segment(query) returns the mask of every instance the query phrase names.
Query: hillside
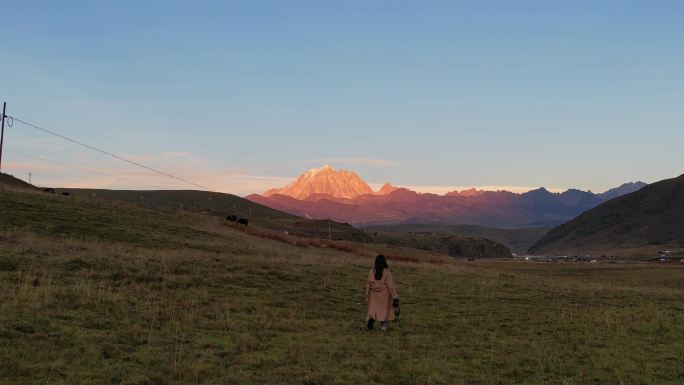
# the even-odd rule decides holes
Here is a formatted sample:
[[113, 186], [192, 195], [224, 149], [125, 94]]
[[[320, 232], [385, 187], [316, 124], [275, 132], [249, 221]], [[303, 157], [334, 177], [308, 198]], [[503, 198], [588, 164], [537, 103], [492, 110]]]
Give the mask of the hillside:
[[[200, 212], [223, 217], [232, 214], [247, 218], [254, 224], [273, 230], [284, 231], [309, 237], [328, 238], [329, 221], [305, 219], [270, 208], [231, 194], [192, 190], [116, 190], [59, 188], [57, 192], [68, 192], [75, 197], [93, 201], [110, 200], [128, 203], [143, 207], [191, 212]], [[352, 241], [366, 241], [367, 237], [359, 230], [350, 225], [332, 221], [329, 226], [334, 239]]]
[[[352, 251], [270, 239], [244, 228], [223, 225], [216, 216], [186, 211], [161, 209], [102, 199], [57, 196], [0, 185], [0, 383], [9, 385], [30, 384], [284, 384], [446, 384], [633, 383], [678, 384], [682, 372], [667, 360], [684, 354], [679, 338], [684, 331], [680, 318], [684, 269], [668, 266], [547, 264], [492, 261], [467, 262], [414, 249], [365, 244]], [[387, 333], [365, 330], [364, 284], [376, 252], [386, 252], [402, 303], [401, 321], [392, 323]]]
[[[391, 253], [405, 254], [405, 249], [428, 251], [456, 257], [510, 257], [510, 251], [504, 246], [494, 241], [476, 237], [436, 237], [419, 234], [414, 234], [397, 237], [372, 237], [366, 232], [348, 224], [325, 220], [317, 220], [298, 217], [269, 208], [230, 194], [190, 190], [113, 190], [91, 189], [67, 189], [59, 188], [56, 195], [40, 193], [36, 197], [52, 199], [52, 203], [74, 204], [77, 212], [81, 204], [100, 206], [108, 206], [111, 202], [124, 204], [127, 208], [153, 210], [162, 210], [163, 214], [181, 215], [185, 213], [210, 217], [217, 221], [233, 213], [250, 219], [250, 229], [257, 231], [265, 231], [271, 237], [294, 243], [299, 239], [303, 242], [317, 242], [316, 239], [351, 242], [355, 244], [352, 248], [364, 250], [369, 249], [384, 249], [388, 244], [401, 250], [391, 249]], [[7, 208], [6, 221], [21, 223], [22, 217], [11, 218], [11, 209]], [[70, 223], [69, 214], [63, 213], [65, 223]], [[62, 197], [61, 192], [69, 192], [69, 198]], [[18, 185], [12, 179], [14, 187]], [[0, 208], [4, 208], [1, 201]]]
[[456, 234], [432, 233], [410, 233], [374, 231], [371, 230], [368, 234], [372, 243], [387, 245], [399, 246], [438, 253], [456, 257], [488, 258], [495, 257], [503, 258], [512, 257], [511, 252], [508, 247], [499, 242], [482, 237], [475, 237]]
[[465, 237], [479, 237], [489, 239], [500, 243], [506, 246], [513, 252], [519, 255], [526, 254], [529, 248], [548, 232], [550, 228], [538, 227], [511, 229], [501, 229], [470, 225], [405, 224], [401, 225], [371, 226], [368, 228], [370, 232], [377, 231], [381, 231], [393, 233], [405, 233], [432, 234], [436, 235], [443, 234], [460, 236]]
[[9, 186], [29, 188], [33, 188], [35, 187], [26, 182], [17, 178], [12, 175], [4, 173], [0, 173], [0, 184]]
[[437, 237], [424, 234], [414, 234], [397, 237], [373, 237], [367, 233], [348, 224], [331, 221], [330, 228], [327, 220], [316, 220], [298, 217], [269, 208], [230, 194], [190, 190], [156, 190], [144, 191], [122, 190], [70, 189], [57, 189], [58, 192], [67, 191], [75, 197], [85, 200], [113, 200], [150, 208], [160, 208], [177, 211], [183, 206], [185, 211], [205, 213], [222, 217], [232, 213], [249, 218], [252, 224], [271, 230], [282, 232], [286, 231], [291, 235], [297, 235], [302, 237], [327, 239], [329, 235], [335, 240], [376, 244], [386, 244], [431, 251], [456, 257], [508, 257], [511, 253], [506, 247], [496, 242], [474, 236], [466, 237], [447, 236]]
[[570, 221], [553, 229], [530, 248], [530, 252], [545, 254], [627, 252], [633, 254], [655, 254], [662, 249], [684, 249], [684, 175], [675, 178], [664, 180], [647, 186], [635, 192], [608, 201]]

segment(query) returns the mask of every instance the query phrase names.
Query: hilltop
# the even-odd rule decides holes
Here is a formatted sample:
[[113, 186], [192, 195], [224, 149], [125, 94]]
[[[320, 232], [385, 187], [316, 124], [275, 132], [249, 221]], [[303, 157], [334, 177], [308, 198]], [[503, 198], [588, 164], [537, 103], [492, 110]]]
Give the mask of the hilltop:
[[530, 248], [530, 252], [552, 254], [606, 253], [655, 254], [662, 249], [684, 249], [684, 175], [675, 178], [664, 180], [647, 186], [635, 192], [612, 199], [568, 222], [554, 228]]
[[30, 188], [32, 189], [36, 187], [22, 180], [17, 178], [12, 175], [4, 173], [0, 173], [0, 185], [13, 186], [15, 187]]

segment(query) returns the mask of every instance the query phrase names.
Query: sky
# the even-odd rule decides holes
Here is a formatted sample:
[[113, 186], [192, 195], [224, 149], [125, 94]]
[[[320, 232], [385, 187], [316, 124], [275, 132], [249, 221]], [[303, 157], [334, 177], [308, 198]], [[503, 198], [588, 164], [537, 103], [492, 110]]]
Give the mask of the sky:
[[[4, 0], [0, 10], [0, 100], [7, 101], [9, 115], [215, 190], [244, 195], [282, 186], [307, 169], [324, 165], [353, 170], [375, 187], [387, 181], [428, 193], [477, 186], [522, 190], [542, 186], [555, 190], [573, 187], [599, 192], [629, 181], [652, 182], [684, 174], [684, 2], [680, 1], [320, 1], [59, 1]], [[2, 170], [45, 186], [121, 188], [196, 188], [50, 136], [17, 122], [6, 128]]]

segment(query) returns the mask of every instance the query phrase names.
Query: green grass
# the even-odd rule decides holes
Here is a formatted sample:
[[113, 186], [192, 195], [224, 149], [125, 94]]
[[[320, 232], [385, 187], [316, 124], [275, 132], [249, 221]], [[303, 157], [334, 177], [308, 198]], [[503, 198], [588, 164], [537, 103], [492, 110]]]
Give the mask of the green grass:
[[[193, 244], [199, 247], [206, 238], [213, 236], [209, 233], [196, 227], [202, 224], [212, 220], [198, 215], [186, 215], [176, 212], [165, 212], [144, 208], [135, 208], [129, 205], [106, 202], [90, 202], [39, 193], [18, 193], [7, 190], [0, 190], [0, 211], [2, 215], [0, 222], [0, 229], [20, 229], [55, 237], [72, 237], [98, 241], [124, 241], [147, 247], [176, 247]], [[218, 223], [219, 219], [213, 218], [214, 222]]]
[[513, 252], [520, 255], [527, 254], [529, 248], [545, 235], [551, 229], [544, 227], [533, 227], [513, 229], [502, 229], [486, 227], [474, 225], [453, 225], [431, 224], [404, 224], [400, 225], [372, 226], [368, 228], [372, 231], [376, 230], [394, 233], [424, 233], [456, 235], [464, 237], [477, 237], [486, 238], [500, 243], [506, 246]]
[[453, 234], [433, 233], [414, 233], [391, 231], [374, 231], [372, 230], [367, 233], [371, 243], [401, 246], [416, 249], [430, 251], [454, 257], [499, 258], [511, 257], [511, 252], [507, 247], [500, 243], [483, 238], [477, 238]]
[[[79, 189], [58, 189], [58, 194], [67, 190], [73, 198], [77, 198], [80, 207], [82, 203], [103, 205], [107, 206], [114, 202], [155, 210], [163, 210], [166, 214], [197, 213], [212, 215], [218, 219], [233, 213], [249, 219], [251, 224], [268, 230], [303, 237], [329, 239], [360, 243], [387, 244], [432, 251], [456, 257], [505, 257], [510, 255], [510, 250], [498, 243], [496, 231], [490, 231], [486, 234], [495, 241], [484, 239], [476, 232], [462, 236], [451, 234], [423, 234], [384, 232], [381, 236], [373, 235], [374, 231], [369, 232], [358, 229], [348, 224], [331, 221], [302, 218], [287, 214], [233, 195], [213, 192], [188, 190], [168, 190], [154, 191]], [[63, 200], [63, 196], [56, 197]]]
[[[301, 218], [261, 205], [231, 194], [191, 190], [151, 190], [147, 191], [127, 190], [73, 189], [58, 189], [58, 193], [65, 191], [69, 192], [71, 196], [92, 202], [108, 202], [115, 201], [153, 209], [159, 209], [176, 212], [182, 207], [185, 212], [201, 212], [221, 218], [231, 214], [250, 219], [250, 223], [273, 230], [286, 231], [304, 236], [313, 237], [328, 238], [328, 221], [316, 220]], [[335, 239], [351, 241], [363, 241], [369, 239], [363, 232], [350, 225], [334, 222], [330, 222], [330, 231]]]
[[361, 254], [327, 249], [303, 248], [251, 236], [207, 216], [155, 211], [122, 204], [92, 203], [47, 198], [33, 193], [0, 191], [0, 384], [658, 384], [683, 384], [684, 268], [675, 265], [625, 264], [563, 264], [483, 261], [472, 263], [443, 260], [438, 263], [390, 263], [402, 301], [402, 320], [385, 333], [364, 330], [365, 306], [362, 301], [365, 278], [372, 263], [372, 248]]

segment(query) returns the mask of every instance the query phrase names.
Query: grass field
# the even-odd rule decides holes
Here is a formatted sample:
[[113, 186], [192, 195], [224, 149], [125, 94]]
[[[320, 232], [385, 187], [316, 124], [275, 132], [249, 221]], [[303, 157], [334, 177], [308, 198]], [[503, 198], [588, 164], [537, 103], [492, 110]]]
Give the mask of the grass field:
[[464, 237], [483, 237], [500, 243], [506, 246], [514, 253], [521, 255], [527, 254], [529, 248], [542, 238], [551, 229], [544, 227], [534, 227], [511, 229], [502, 229], [486, 227], [474, 225], [454, 225], [432, 224], [402, 224], [397, 225], [369, 226], [370, 231], [380, 231], [392, 233], [445, 234], [456, 235]]
[[[216, 218], [199, 214], [153, 210], [120, 203], [69, 200], [8, 188], [0, 190], [0, 384], [679, 384], [684, 383], [684, 267], [641, 263], [617, 264], [563, 264], [498, 261], [462, 262], [415, 251], [415, 258], [389, 261], [402, 299], [402, 320], [385, 333], [364, 330], [363, 289], [374, 252], [386, 252], [384, 246], [367, 244], [347, 251], [331, 247], [304, 247], [253, 236], [240, 229], [222, 225]], [[409, 249], [396, 249], [397, 253], [411, 258]]]
[[[325, 220], [318, 220], [298, 217], [269, 208], [234, 195], [214, 192], [187, 190], [143, 190], [57, 189], [57, 193], [66, 192], [84, 202], [109, 204], [116, 202], [173, 213], [183, 212], [190, 213], [202, 213], [220, 218], [233, 214], [250, 219], [250, 223], [271, 232], [287, 233], [301, 237], [339, 240], [346, 242], [380, 244], [431, 251], [455, 257], [510, 257], [510, 250], [497, 239], [498, 230], [486, 232], [487, 238], [483, 238], [482, 231], [463, 234], [450, 233], [440, 234], [423, 234], [404, 232], [390, 232], [364, 231], [348, 224]], [[15, 185], [22, 183], [14, 179]]]
[[214, 192], [190, 190], [113, 190], [91, 189], [58, 189], [57, 193], [68, 192], [71, 196], [93, 202], [119, 202], [131, 204], [141, 207], [171, 211], [178, 211], [182, 207], [185, 212], [201, 212], [221, 217], [232, 214], [249, 219], [250, 223], [272, 230], [286, 231], [304, 236], [326, 238], [330, 235], [335, 239], [339, 239], [347, 241], [367, 241], [368, 237], [364, 232], [348, 224], [301, 218], [269, 208], [234, 195]]

